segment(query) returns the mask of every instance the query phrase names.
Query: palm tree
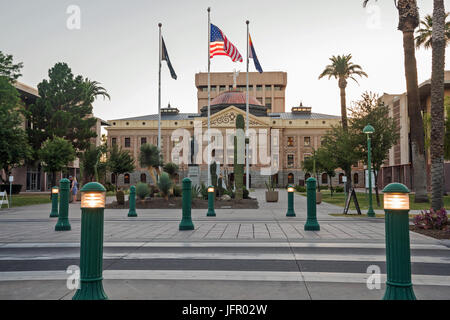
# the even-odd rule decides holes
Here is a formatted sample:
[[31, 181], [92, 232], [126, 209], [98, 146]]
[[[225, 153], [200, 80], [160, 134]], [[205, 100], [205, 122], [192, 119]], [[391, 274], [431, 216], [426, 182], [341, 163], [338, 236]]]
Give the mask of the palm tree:
[[[415, 39], [416, 43], [416, 48], [424, 47], [426, 49], [432, 49], [432, 35], [433, 17], [430, 15], [426, 15], [424, 19], [421, 22], [421, 29], [417, 30]], [[445, 23], [445, 31], [446, 47], [450, 41], [450, 21]], [[445, 20], [450, 14], [450, 13], [445, 13]]]
[[[418, 27], [420, 22], [419, 13], [416, 0], [395, 0], [394, 2], [399, 13], [399, 23], [398, 28], [403, 34], [403, 38], [405, 73], [407, 92], [408, 113], [410, 118], [410, 129], [411, 143], [413, 174], [415, 197], [415, 202], [428, 202], [426, 174], [425, 149], [424, 146], [424, 129], [420, 103], [417, 72], [417, 64], [415, 54], [414, 30]], [[366, 6], [369, 0], [364, 0], [362, 6]]]
[[430, 42], [432, 46], [432, 66], [431, 89], [431, 143], [430, 147], [431, 161], [432, 195], [432, 209], [437, 210], [443, 209], [444, 179], [444, 130], [445, 126], [444, 113], [444, 97], [445, 53], [445, 48], [448, 41], [445, 32], [446, 25], [445, 21], [447, 16], [445, 12], [444, 0], [434, 0], [434, 8], [433, 15], [434, 25], [432, 29], [432, 38]]
[[348, 55], [336, 56], [332, 56], [330, 59], [332, 64], [328, 65], [318, 78], [320, 79], [327, 76], [329, 80], [333, 77], [338, 80], [338, 84], [340, 89], [341, 101], [341, 107], [342, 125], [345, 131], [347, 131], [348, 125], [347, 117], [346, 98], [346, 94], [347, 80], [351, 79], [358, 83], [356, 79], [355, 80], [355, 75], [362, 77], [364, 76], [367, 77], [367, 74], [362, 70], [361, 66], [354, 64], [350, 61], [353, 55], [349, 54]]
[[97, 97], [101, 96], [105, 99], [108, 98], [109, 100], [111, 99], [105, 88], [101, 86], [99, 82], [95, 81], [92, 81], [87, 78], [84, 80], [85, 90], [85, 100], [88, 104], [92, 104]]
[[155, 170], [158, 177], [160, 174], [160, 168], [163, 164], [162, 156], [159, 150], [156, 146], [149, 144], [143, 144], [140, 149], [140, 153], [139, 160], [141, 167], [147, 167], [155, 185], [157, 185], [157, 179], [154, 173]]

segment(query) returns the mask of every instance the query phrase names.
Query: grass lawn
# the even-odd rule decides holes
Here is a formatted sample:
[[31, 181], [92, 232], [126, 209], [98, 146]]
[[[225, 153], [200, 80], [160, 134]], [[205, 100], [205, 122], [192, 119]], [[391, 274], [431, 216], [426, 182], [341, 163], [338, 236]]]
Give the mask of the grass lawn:
[[[344, 207], [345, 203], [345, 193], [334, 193], [332, 198], [329, 191], [322, 191], [322, 201], [328, 203], [343, 207]], [[432, 203], [414, 203], [414, 195], [410, 195], [410, 210], [421, 210], [430, 209]], [[368, 210], [369, 195], [364, 193], [357, 193], [358, 202], [361, 210]], [[373, 209], [383, 209], [383, 194], [380, 194], [380, 200], [381, 206], [379, 207], [377, 206], [375, 193], [373, 196]], [[450, 208], [450, 196], [444, 196], [444, 208]], [[356, 210], [353, 201], [351, 201], [350, 210]], [[306, 196], [306, 193], [297, 193], [305, 196]]]
[[[49, 203], [51, 202], [49, 194], [30, 195], [24, 194], [19, 194], [17, 195], [12, 195], [12, 207], [28, 206], [29, 205], [42, 204]], [[7, 204], [6, 206], [3, 204], [2, 208], [7, 208]], [[9, 201], [9, 196], [8, 199]]]

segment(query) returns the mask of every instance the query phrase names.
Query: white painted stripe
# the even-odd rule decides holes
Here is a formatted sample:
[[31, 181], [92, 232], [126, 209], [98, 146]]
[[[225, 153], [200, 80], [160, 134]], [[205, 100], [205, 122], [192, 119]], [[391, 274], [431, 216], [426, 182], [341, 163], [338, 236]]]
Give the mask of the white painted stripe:
[[[211, 271], [203, 270], [199, 271], [195, 270], [104, 270], [103, 274], [104, 280], [197, 280], [220, 281], [258, 281], [281, 282], [303, 282], [344, 283], [366, 283], [369, 275], [362, 273], [337, 273], [315, 272], [283, 272], [261, 271]], [[66, 280], [69, 276], [66, 272], [60, 271], [23, 271], [21, 272], [0, 272], [0, 281], [37, 281], [60, 280]], [[450, 286], [450, 276], [420, 275], [412, 275], [413, 285]], [[380, 278], [381, 283], [386, 283], [386, 275], [381, 273]]]
[[[104, 253], [102, 258], [107, 259], [141, 260], [150, 259], [186, 259], [197, 260], [201, 259], [222, 260], [272, 260], [293, 261], [297, 260], [324, 261], [338, 261], [361, 262], [382, 262], [386, 261], [386, 255], [354, 254], [324, 254], [320, 253], [314, 254], [305, 254], [295, 253], [295, 256], [291, 253], [283, 254], [245, 252], [231, 253], [215, 253], [209, 252], [187, 253], [160, 252], [132, 253]], [[79, 258], [79, 253], [65, 254], [54, 254], [53, 253], [36, 255], [30, 254], [0, 255], [0, 261], [10, 260], [13, 261], [27, 260], [34, 261], [70, 259], [75, 259]], [[420, 263], [450, 264], [450, 258], [446, 257], [422, 256], [411, 256], [411, 262]]]
[[[196, 242], [105, 242], [103, 247], [189, 247], [250, 247], [281, 247], [286, 248], [290, 247], [301, 248], [379, 248], [385, 248], [385, 243], [364, 243], [338, 242], [330, 243], [318, 242], [314, 243], [308, 242], [296, 242], [292, 243], [284, 242], [222, 242], [207, 242], [200, 241]], [[48, 248], [71, 247], [79, 247], [81, 243], [0, 243], [0, 248]], [[435, 244], [410, 244], [411, 249], [418, 249], [431, 250], [435, 249], [440, 250], [450, 250], [450, 248], [443, 245]]]

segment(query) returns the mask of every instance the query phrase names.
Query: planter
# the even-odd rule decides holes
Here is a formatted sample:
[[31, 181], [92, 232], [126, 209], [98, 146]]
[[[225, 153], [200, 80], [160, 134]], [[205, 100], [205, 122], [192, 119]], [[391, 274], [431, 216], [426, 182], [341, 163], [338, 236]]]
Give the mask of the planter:
[[321, 204], [322, 200], [322, 193], [320, 192], [316, 192], [316, 204]]
[[266, 191], [266, 202], [278, 202], [278, 191]]

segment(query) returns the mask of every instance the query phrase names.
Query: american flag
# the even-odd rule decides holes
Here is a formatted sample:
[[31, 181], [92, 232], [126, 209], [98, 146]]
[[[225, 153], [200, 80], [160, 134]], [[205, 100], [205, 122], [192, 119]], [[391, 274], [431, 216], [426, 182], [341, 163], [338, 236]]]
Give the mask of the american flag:
[[210, 59], [217, 55], [225, 55], [231, 58], [233, 62], [243, 62], [243, 59], [236, 47], [231, 43], [220, 29], [216, 25], [211, 24], [210, 43]]

